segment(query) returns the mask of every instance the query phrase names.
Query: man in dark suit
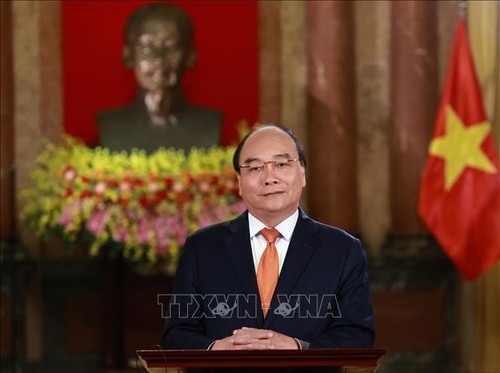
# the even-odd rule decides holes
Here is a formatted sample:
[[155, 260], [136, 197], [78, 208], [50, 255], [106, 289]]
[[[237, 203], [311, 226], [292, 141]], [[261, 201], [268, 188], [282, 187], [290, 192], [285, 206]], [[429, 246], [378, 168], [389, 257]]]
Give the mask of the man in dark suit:
[[191, 19], [183, 10], [171, 4], [154, 3], [139, 7], [128, 20], [125, 27], [125, 45], [123, 51], [123, 60], [125, 65], [133, 69], [139, 88], [135, 102], [129, 105], [100, 112], [96, 114], [99, 130], [99, 144], [113, 151], [129, 151], [134, 148], [142, 149], [150, 153], [161, 147], [172, 147], [188, 151], [193, 146], [206, 148], [219, 144], [222, 120], [222, 114], [214, 109], [190, 104], [185, 100], [182, 90], [181, 81], [185, 70], [195, 65], [197, 55], [194, 43], [194, 29]]
[[238, 175], [240, 194], [248, 210], [235, 219], [202, 229], [190, 236], [186, 241], [175, 278], [170, 304], [163, 309], [166, 320], [161, 347], [168, 349], [265, 349], [350, 348], [371, 347], [374, 341], [374, 323], [364, 254], [359, 240], [340, 229], [311, 220], [299, 206], [301, 193], [306, 184], [305, 170], [306, 160], [303, 147], [289, 128], [273, 125], [264, 125], [255, 128], [243, 139], [234, 154], [233, 165]]

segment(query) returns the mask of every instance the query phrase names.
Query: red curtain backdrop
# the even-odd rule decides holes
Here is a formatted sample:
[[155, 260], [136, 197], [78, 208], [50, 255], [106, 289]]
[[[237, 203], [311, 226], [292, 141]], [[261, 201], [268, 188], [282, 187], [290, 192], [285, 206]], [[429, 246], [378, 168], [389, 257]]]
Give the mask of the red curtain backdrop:
[[[90, 147], [98, 144], [98, 133], [94, 114], [98, 111], [128, 104], [134, 100], [137, 87], [132, 71], [124, 67], [121, 57], [124, 38], [123, 29], [126, 19], [139, 6], [150, 2], [138, 1], [67, 1], [62, 3], [64, 111], [64, 125], [66, 133], [81, 139]], [[219, 109], [224, 113], [222, 144], [227, 145], [237, 140], [236, 123], [242, 119], [253, 125], [258, 117], [258, 66], [257, 1], [170, 1], [190, 14], [196, 29], [195, 40], [198, 52], [197, 65], [186, 73], [183, 83], [188, 102]]]

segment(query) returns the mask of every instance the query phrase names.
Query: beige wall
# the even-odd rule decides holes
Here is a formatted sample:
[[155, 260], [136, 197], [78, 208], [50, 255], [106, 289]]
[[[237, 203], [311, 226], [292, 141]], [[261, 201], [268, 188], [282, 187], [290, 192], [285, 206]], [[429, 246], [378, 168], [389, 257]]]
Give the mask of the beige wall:
[[[495, 372], [500, 371], [500, 357], [498, 353], [500, 349], [500, 300], [498, 296], [500, 292], [500, 262], [474, 283], [462, 283], [462, 358], [464, 365], [464, 371], [469, 372], [481, 371], [486, 372]], [[469, 2], [468, 17], [468, 31], [477, 74], [482, 90], [485, 109], [492, 126], [498, 152], [500, 154], [500, 41], [498, 34], [500, 17], [500, 6], [497, 1]]]
[[[12, 6], [14, 94], [14, 150], [15, 190], [19, 191], [30, 185], [30, 172], [33, 168], [37, 157], [42, 148], [44, 139], [58, 141], [62, 132], [62, 88], [60, 10], [60, 3], [52, 1], [13, 1]], [[40, 360], [43, 354], [41, 317], [42, 313], [42, 297], [40, 271], [35, 271], [32, 277], [27, 292], [26, 337], [27, 342], [26, 353], [28, 360]], [[21, 244], [29, 255], [40, 259], [42, 246], [31, 230], [18, 221], [18, 228]], [[16, 211], [21, 211], [23, 207], [22, 199], [16, 198]]]

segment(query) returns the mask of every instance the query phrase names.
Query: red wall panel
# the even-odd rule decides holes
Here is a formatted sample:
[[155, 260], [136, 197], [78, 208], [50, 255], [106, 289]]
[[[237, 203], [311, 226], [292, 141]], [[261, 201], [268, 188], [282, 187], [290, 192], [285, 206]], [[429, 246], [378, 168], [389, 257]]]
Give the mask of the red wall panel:
[[[98, 133], [94, 115], [97, 111], [127, 104], [133, 101], [136, 93], [136, 84], [132, 71], [124, 67], [121, 58], [123, 43], [123, 27], [128, 16], [139, 6], [148, 2], [134, 1], [78, 1], [70, 0], [62, 3], [63, 45], [64, 116], [65, 133], [83, 139], [90, 147], [98, 143]], [[257, 27], [257, 2], [251, 1], [170, 1], [183, 9], [191, 16], [196, 28], [195, 40], [198, 52], [198, 61], [195, 67], [186, 73], [183, 83], [188, 102], [220, 109], [224, 114], [222, 144], [226, 145], [237, 139], [236, 123], [243, 118], [252, 126], [258, 118], [258, 50]]]

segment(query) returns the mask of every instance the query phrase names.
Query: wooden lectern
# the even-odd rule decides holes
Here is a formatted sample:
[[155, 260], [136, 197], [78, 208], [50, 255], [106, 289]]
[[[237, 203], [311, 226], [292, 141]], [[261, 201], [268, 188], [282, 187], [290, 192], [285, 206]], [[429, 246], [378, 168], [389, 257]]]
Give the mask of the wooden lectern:
[[138, 350], [137, 355], [148, 372], [153, 373], [201, 372], [205, 373], [224, 372], [305, 372], [309, 373], [320, 372], [350, 372], [355, 373], [375, 372], [381, 364], [382, 359], [386, 352], [386, 349], [310, 349], [308, 350], [267, 350], [219, 351], [197, 350]]

